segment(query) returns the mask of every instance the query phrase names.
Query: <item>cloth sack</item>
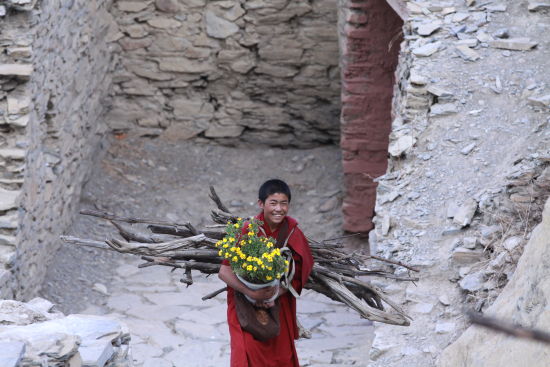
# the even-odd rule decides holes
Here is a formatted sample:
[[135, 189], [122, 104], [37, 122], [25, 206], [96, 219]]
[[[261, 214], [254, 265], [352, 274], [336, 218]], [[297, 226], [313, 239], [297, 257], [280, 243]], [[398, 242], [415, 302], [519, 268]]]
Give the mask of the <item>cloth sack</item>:
[[267, 309], [257, 307], [246, 299], [246, 297], [241, 293], [235, 290], [235, 304], [237, 316], [242, 329], [248, 332], [256, 339], [260, 341], [266, 341], [279, 335], [280, 330], [279, 313], [279, 299], [275, 300], [275, 305]]

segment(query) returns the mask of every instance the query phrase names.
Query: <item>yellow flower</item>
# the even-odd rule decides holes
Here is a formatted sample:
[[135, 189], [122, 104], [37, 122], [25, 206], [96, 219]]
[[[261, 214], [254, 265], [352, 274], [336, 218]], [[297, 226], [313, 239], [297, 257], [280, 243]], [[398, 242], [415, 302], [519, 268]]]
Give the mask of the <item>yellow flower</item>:
[[229, 238], [229, 242], [235, 242], [235, 238], [231, 237]]
[[289, 265], [289, 261], [287, 260], [285, 260], [285, 265]]
[[258, 268], [255, 266], [253, 267], [253, 271], [257, 271]]
[[269, 271], [273, 270], [271, 269], [273, 268], [268, 266], [267, 268]]
[[278, 274], [277, 272], [276, 277], [278, 280], [281, 276], [281, 274], [279, 273]]
[[248, 243], [251, 244], [253, 242], [250, 240], [248, 240]]
[[236, 247], [232, 247], [231, 246], [230, 251], [234, 252], [238, 250], [237, 249]]
[[222, 256], [223, 252], [221, 249], [218, 253], [219, 256]]
[[249, 271], [251, 271], [253, 267], [251, 266], [253, 265], [249, 265], [245, 268]]
[[237, 220], [240, 221], [243, 219], [240, 217], [238, 217]]
[[240, 229], [240, 227], [239, 223], [236, 223], [235, 222], [234, 227], [238, 229], [239, 227]]
[[224, 244], [225, 243], [227, 242], [227, 238], [225, 236], [223, 239]]
[[239, 254], [240, 258], [244, 260], [246, 257], [246, 255], [242, 253]]
[[266, 276], [266, 280], [270, 281], [271, 280], [274, 278], [271, 276]]
[[261, 265], [261, 269], [264, 270], [265, 268], [265, 266], [263, 265]]
[[246, 234], [249, 236], [253, 236], [254, 234], [255, 233], [251, 231]]
[[242, 268], [246, 268], [247, 267], [247, 263], [243, 263], [242, 266]]
[[222, 243], [221, 239], [220, 241], [217, 241], [215, 245], [217, 247], [219, 247]]
[[256, 259], [256, 261], [258, 265], [262, 265], [263, 263], [263, 261], [259, 259]]
[[233, 262], [237, 262], [238, 261], [238, 257], [237, 256], [233, 256], [232, 260]]
[[225, 255], [226, 258], [230, 258], [231, 254], [228, 252], [226, 252]]
[[268, 249], [269, 248], [273, 247], [273, 243], [269, 242], [267, 244]]
[[228, 244], [224, 244], [223, 247], [223, 248], [227, 248], [230, 246]]
[[252, 223], [251, 222], [248, 226], [249, 229], [252, 229], [253, 227]]
[[251, 261], [253, 260], [251, 256], [248, 256], [246, 260], [249, 262], [253, 262]]

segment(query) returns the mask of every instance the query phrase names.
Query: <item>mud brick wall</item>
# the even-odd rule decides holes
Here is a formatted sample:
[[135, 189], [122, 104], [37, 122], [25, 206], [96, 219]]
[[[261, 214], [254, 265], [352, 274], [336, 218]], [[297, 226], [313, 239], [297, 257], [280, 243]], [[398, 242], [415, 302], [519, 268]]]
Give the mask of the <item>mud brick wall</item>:
[[344, 229], [354, 232], [365, 232], [372, 229], [376, 192], [376, 184], [373, 179], [385, 173], [387, 168], [387, 156], [392, 117], [391, 108], [397, 62], [400, 45], [403, 21], [385, 1], [367, 0], [341, 0], [339, 7], [339, 28], [341, 55], [340, 63], [342, 78], [341, 145], [343, 152], [343, 167], [346, 193], [343, 204], [344, 220]]

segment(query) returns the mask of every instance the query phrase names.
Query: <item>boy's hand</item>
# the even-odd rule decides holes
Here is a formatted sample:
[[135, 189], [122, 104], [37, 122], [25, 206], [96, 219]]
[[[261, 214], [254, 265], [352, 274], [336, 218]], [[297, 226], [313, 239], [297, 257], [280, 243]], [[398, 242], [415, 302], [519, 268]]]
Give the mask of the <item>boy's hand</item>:
[[257, 301], [256, 303], [264, 303], [264, 301], [271, 298], [278, 292], [279, 288], [279, 286], [275, 286], [273, 287], [269, 287], [263, 288], [256, 290], [247, 289], [247, 296]]
[[261, 308], [267, 309], [273, 307], [275, 304], [275, 302], [273, 301], [268, 302], [264, 301], [259, 301], [255, 303], [255, 306]]

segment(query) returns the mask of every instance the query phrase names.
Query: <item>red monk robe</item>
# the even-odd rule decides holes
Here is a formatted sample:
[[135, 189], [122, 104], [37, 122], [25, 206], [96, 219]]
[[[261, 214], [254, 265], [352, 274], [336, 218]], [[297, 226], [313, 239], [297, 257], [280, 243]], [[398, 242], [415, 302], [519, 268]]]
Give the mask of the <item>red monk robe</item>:
[[[265, 342], [261, 342], [253, 338], [251, 334], [241, 329], [235, 309], [234, 296], [234, 290], [228, 286], [227, 302], [228, 306], [227, 315], [231, 340], [231, 367], [299, 367], [299, 363], [294, 342], [299, 337], [296, 316], [296, 300], [289, 291], [279, 297], [280, 311], [279, 315], [280, 321], [280, 335]], [[287, 245], [292, 250], [295, 263], [295, 274], [291, 283], [295, 290], [300, 293], [308, 278], [313, 266], [313, 258], [307, 240], [302, 232], [297, 226], [297, 221], [287, 215], [284, 220], [288, 221], [288, 234], [294, 230], [289, 239]], [[273, 233], [263, 219], [265, 214], [261, 213], [255, 217], [264, 223], [263, 228], [267, 236], [277, 239], [280, 224]], [[230, 265], [226, 259], [223, 264]], [[258, 235], [262, 235], [260, 230]]]

